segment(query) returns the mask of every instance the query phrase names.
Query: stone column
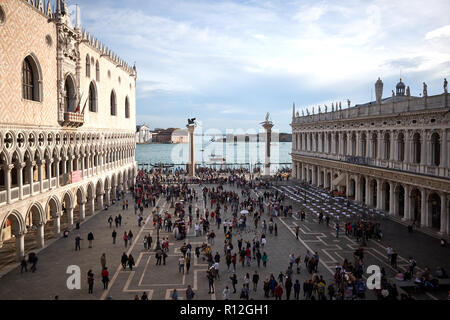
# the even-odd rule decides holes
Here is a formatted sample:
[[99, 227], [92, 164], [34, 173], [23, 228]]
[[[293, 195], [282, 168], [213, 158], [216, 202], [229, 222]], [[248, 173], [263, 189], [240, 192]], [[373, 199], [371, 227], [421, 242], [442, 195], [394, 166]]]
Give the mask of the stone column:
[[5, 184], [7, 200], [7, 204], [11, 202], [11, 171], [14, 167], [14, 164], [10, 164], [10, 165], [5, 166], [6, 171], [5, 178]]
[[273, 127], [273, 123], [267, 119], [269, 118], [267, 117], [266, 116], [266, 121], [262, 123], [263, 127], [265, 130], [265, 166], [264, 175], [266, 176], [270, 176], [270, 152], [271, 136], [271, 132]]
[[428, 217], [429, 215], [427, 203], [426, 191], [423, 187], [421, 190], [420, 188], [421, 194], [421, 218], [420, 225], [423, 227], [428, 227]]
[[405, 191], [405, 199], [404, 212], [404, 216], [403, 220], [406, 221], [410, 221], [411, 219], [411, 209], [410, 211], [411, 204], [410, 193], [410, 189], [411, 189], [409, 185], [405, 185], [404, 187]]
[[409, 164], [412, 162], [412, 154], [411, 142], [410, 133], [409, 131], [405, 131], [405, 136], [404, 134], [405, 140], [405, 158], [404, 163]]
[[111, 205], [110, 197], [111, 189], [112, 188], [110, 188], [106, 190], [106, 205], [109, 206]]
[[18, 177], [19, 195], [19, 199], [22, 200], [23, 198], [23, 168], [25, 167], [25, 163], [20, 163], [18, 166]]
[[90, 203], [90, 207], [91, 215], [94, 215], [95, 213], [95, 199], [93, 196], [90, 200], [89, 198]]
[[427, 150], [428, 140], [426, 136], [426, 131], [424, 130], [422, 130], [421, 137], [421, 142], [422, 140], [421, 147], [421, 152], [420, 157], [421, 155], [420, 164], [422, 166], [429, 164], [427, 162], [428, 153]]
[[382, 181], [379, 179], [377, 179], [377, 200], [376, 209], [381, 210], [382, 210], [382, 191]]
[[294, 132], [292, 132], [292, 150], [293, 152], [297, 150], [298, 149], [297, 142], [297, 134]]
[[369, 206], [371, 205], [372, 193], [372, 191], [370, 187], [370, 181], [369, 177], [366, 177], [365, 198], [366, 198], [365, 201], [366, 205]]
[[57, 158], [56, 165], [56, 187], [58, 188], [60, 185], [60, 175], [59, 168], [61, 159], [59, 158]]
[[34, 195], [33, 194], [33, 187], [34, 181], [33, 168], [36, 163], [37, 162], [33, 161], [29, 163], [27, 168], [28, 170], [29, 181], [30, 189], [30, 196]]
[[317, 168], [316, 166], [312, 166], [312, 183], [313, 185], [317, 185]]
[[356, 132], [356, 148], [355, 153], [357, 157], [361, 156], [361, 134], [358, 130], [358, 132]]
[[49, 184], [49, 190], [53, 189], [52, 188], [51, 183], [52, 174], [51, 176], [51, 166], [53, 162], [53, 159], [49, 159], [47, 162], [47, 177]]
[[44, 222], [43, 224], [42, 222], [37, 225], [37, 242], [38, 248], [44, 248], [45, 244], [44, 237], [45, 232], [44, 229]]
[[73, 226], [73, 208], [67, 208], [68, 220], [69, 224], [69, 228], [72, 228]]
[[377, 138], [378, 140], [378, 146], [377, 144], [378, 149], [378, 153], [376, 158], [377, 160], [381, 160], [384, 159], [384, 139], [382, 135], [382, 132], [378, 132]]
[[41, 161], [42, 162], [38, 163], [39, 169], [39, 173], [38, 173], [40, 185], [40, 192], [42, 193], [44, 191], [43, 184], [43, 165], [45, 165], [45, 160], [41, 160]]
[[194, 124], [187, 124], [189, 139], [189, 173], [188, 171], [189, 176], [194, 177], [196, 173], [195, 168], [195, 152], [194, 133], [196, 125]]
[[25, 254], [25, 245], [24, 240], [25, 236], [22, 232], [15, 235], [16, 239], [16, 254], [18, 261], [20, 261], [24, 258]]
[[448, 210], [447, 209], [447, 197], [445, 193], [442, 193], [441, 196], [441, 203], [440, 222], [440, 232], [441, 234], [445, 234], [446, 232], [447, 218], [448, 220], [447, 214]]
[[440, 167], [444, 169], [446, 169], [448, 166], [447, 161], [448, 163], [447, 152], [448, 147], [447, 136], [447, 130], [445, 129], [442, 130], [441, 143], [440, 164]]
[[393, 182], [389, 182], [390, 190], [389, 207], [389, 215], [393, 215], [395, 214], [395, 210], [394, 206], [395, 202], [395, 185]]
[[117, 200], [117, 186], [113, 186], [112, 188], [113, 192], [113, 199], [116, 200]]
[[356, 202], [360, 202], [361, 200], [361, 193], [360, 180], [360, 176], [356, 176], [355, 181], [355, 200]]
[[60, 230], [60, 221], [61, 213], [57, 213], [55, 219], [56, 230], [56, 234], [59, 235], [61, 231]]
[[396, 138], [397, 138], [398, 134], [395, 134], [395, 136], [393, 131], [391, 131], [390, 134], [390, 156], [388, 160], [393, 161], [395, 161], [397, 158], [397, 153], [398, 142]]
[[312, 179], [311, 174], [311, 170], [310, 172], [309, 166], [306, 166], [307, 181], [309, 184]]
[[86, 217], [85, 212], [85, 206], [86, 202], [82, 201], [84, 202], [82, 202], [78, 204], [79, 206], [80, 217], [82, 221], [84, 221]]
[[100, 211], [103, 210], [104, 206], [103, 208], [103, 198], [104, 192], [102, 193], [97, 195], [97, 197], [99, 201], [99, 209]]

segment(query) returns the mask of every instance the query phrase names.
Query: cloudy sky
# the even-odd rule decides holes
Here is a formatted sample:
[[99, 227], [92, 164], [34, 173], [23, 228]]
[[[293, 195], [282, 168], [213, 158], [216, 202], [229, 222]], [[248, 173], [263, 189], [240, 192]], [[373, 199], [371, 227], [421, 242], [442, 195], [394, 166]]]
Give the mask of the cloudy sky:
[[255, 0], [242, 1], [198, 0], [125, 0], [71, 0], [69, 4], [79, 3], [82, 26], [131, 64], [136, 63], [138, 70], [137, 103], [137, 124], [145, 123], [151, 127], [184, 127], [187, 117], [195, 117], [203, 122], [203, 128], [230, 129], [255, 129], [269, 111], [277, 129], [289, 132], [293, 101], [300, 110], [341, 100], [344, 106], [349, 98], [353, 104], [368, 102], [374, 95], [374, 83], [380, 76], [384, 83], [384, 97], [390, 95], [401, 75], [405, 83], [411, 87], [411, 94], [418, 96], [422, 91], [422, 82], [427, 82], [429, 95], [442, 93], [443, 77], [450, 77], [450, 0], [413, 0], [277, 1]]

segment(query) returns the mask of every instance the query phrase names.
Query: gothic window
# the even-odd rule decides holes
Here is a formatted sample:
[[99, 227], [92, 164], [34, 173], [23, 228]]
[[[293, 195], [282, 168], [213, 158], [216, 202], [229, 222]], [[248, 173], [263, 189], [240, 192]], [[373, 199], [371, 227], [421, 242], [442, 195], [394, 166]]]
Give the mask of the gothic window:
[[35, 60], [31, 56], [27, 56], [23, 61], [22, 72], [22, 97], [27, 100], [37, 101], [41, 101], [41, 82], [39, 70], [38, 66]]
[[421, 159], [421, 138], [419, 133], [415, 133], [413, 137], [413, 162], [416, 163], [420, 163]]
[[90, 77], [90, 70], [91, 64], [89, 55], [87, 55], [86, 58], [86, 77]]
[[129, 102], [128, 97], [126, 97], [125, 102], [125, 118], [130, 118]]
[[440, 137], [438, 133], [433, 133], [432, 137], [431, 138], [431, 157], [432, 157], [431, 161], [431, 165], [435, 166], [439, 166], [440, 164]]
[[96, 81], [100, 81], [100, 68], [99, 63], [100, 62], [96, 61]]
[[96, 88], [94, 82], [91, 82], [89, 89], [89, 111], [92, 112], [97, 112], [97, 95]]
[[114, 91], [113, 92], [112, 90], [110, 99], [111, 115], [116, 117], [117, 113], [116, 96]]
[[75, 103], [76, 105], [76, 98], [75, 83], [73, 78], [70, 74], [66, 77], [64, 89], [65, 89], [65, 111], [68, 112], [74, 112], [76, 108]]

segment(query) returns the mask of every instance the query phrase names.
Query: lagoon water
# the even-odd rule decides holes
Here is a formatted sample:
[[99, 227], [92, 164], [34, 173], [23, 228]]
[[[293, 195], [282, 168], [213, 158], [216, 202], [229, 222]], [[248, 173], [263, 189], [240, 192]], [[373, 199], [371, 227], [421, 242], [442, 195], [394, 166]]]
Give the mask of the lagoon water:
[[[211, 158], [226, 158], [225, 163], [242, 164], [251, 164], [252, 166], [259, 163], [264, 163], [265, 155], [265, 142], [238, 142], [234, 143], [212, 142], [206, 142], [196, 141], [195, 147], [196, 151], [196, 163], [207, 165], [213, 163], [220, 163], [220, 160], [211, 160]], [[140, 164], [148, 164], [163, 163], [179, 165], [186, 164], [189, 160], [189, 146], [186, 142], [182, 144], [139, 144], [136, 148], [136, 161]], [[271, 144], [271, 171], [275, 170], [280, 166], [285, 167], [291, 163], [291, 159], [290, 154], [292, 146], [291, 142], [277, 142]]]

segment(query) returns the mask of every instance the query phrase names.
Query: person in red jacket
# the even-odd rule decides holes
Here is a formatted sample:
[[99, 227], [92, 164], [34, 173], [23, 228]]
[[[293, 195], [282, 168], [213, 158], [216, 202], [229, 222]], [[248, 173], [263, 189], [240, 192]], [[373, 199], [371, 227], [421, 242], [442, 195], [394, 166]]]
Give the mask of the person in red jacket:
[[275, 300], [281, 300], [281, 298], [283, 294], [283, 287], [282, 289], [281, 284], [277, 284], [279, 285], [275, 288], [274, 292]]

